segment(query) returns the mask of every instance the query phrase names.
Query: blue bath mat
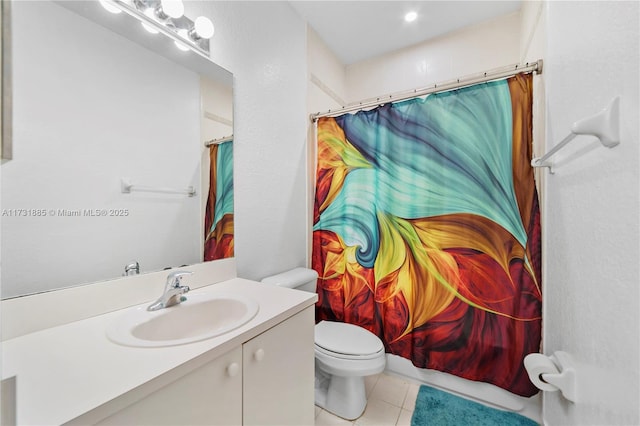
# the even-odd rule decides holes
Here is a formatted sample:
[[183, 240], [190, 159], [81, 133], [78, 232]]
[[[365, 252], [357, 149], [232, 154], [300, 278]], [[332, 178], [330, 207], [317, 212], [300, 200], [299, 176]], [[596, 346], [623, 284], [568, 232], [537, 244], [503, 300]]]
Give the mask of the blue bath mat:
[[411, 426], [452, 426], [467, 425], [498, 426], [538, 426], [536, 422], [528, 418], [513, 412], [503, 411], [486, 406], [433, 388], [428, 386], [422, 385], [419, 390], [413, 415], [411, 421]]

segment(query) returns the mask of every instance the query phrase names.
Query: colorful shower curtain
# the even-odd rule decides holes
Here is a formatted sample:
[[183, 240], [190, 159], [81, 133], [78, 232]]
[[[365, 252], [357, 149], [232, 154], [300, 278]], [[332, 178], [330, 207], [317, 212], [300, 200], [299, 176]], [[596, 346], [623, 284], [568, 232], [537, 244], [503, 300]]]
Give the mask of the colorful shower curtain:
[[537, 393], [523, 367], [524, 355], [539, 351], [541, 336], [540, 218], [537, 193], [530, 161], [532, 145], [532, 75], [519, 75], [506, 80], [490, 82], [378, 107], [373, 110], [318, 120], [318, 157], [313, 236], [313, 268], [319, 273], [317, 318], [358, 324], [381, 337], [388, 352], [410, 359], [415, 366], [443, 371], [473, 380], [491, 383], [525, 397]]
[[209, 191], [205, 214], [205, 226], [204, 261], [226, 258], [234, 256], [234, 217], [233, 206], [234, 202], [233, 187], [233, 152], [232, 141], [211, 145], [209, 149], [210, 163], [210, 180]]

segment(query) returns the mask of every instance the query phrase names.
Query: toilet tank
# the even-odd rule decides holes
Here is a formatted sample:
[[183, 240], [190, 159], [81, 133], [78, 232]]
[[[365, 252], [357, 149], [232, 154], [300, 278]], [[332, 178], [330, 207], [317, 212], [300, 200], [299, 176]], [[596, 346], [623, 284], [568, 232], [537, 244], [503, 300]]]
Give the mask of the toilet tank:
[[315, 270], [306, 268], [299, 267], [294, 269], [283, 272], [279, 274], [266, 277], [261, 280], [262, 283], [270, 284], [305, 291], [315, 293], [316, 291], [316, 286], [318, 275]]

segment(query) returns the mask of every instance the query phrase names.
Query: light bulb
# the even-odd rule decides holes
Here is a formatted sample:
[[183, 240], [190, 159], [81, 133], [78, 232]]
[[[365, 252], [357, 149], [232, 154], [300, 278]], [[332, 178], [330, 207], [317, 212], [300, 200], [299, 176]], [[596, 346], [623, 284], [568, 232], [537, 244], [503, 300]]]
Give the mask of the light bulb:
[[417, 12], [413, 11], [411, 11], [406, 14], [404, 18], [406, 22], [412, 22], [416, 20], [418, 15]]
[[209, 39], [213, 36], [214, 32], [214, 26], [211, 20], [204, 16], [200, 16], [195, 19], [194, 27], [195, 33], [199, 38]]
[[174, 41], [176, 47], [182, 51], [188, 51], [191, 49], [183, 43], [178, 41]]
[[122, 10], [114, 5], [111, 1], [105, 0], [99, 0], [100, 3], [104, 9], [111, 13], [116, 14], [120, 13], [123, 11]]
[[162, 12], [172, 18], [176, 19], [182, 17], [184, 14], [184, 5], [182, 0], [161, 0], [161, 4]]
[[[182, 51], [187, 51], [191, 49], [186, 45], [187, 44], [181, 42], [181, 41], [176, 40], [175, 42], [174, 40], [175, 45]], [[188, 33], [186, 29], [182, 29], [177, 32], [178, 36], [179, 36], [185, 39], [188, 37]]]
[[[150, 25], [144, 22], [141, 22], [141, 24], [145, 30], [152, 34], [157, 34], [160, 32], [154, 28]], [[154, 18], [154, 11], [152, 8], [148, 8], [144, 13], [146, 16], [153, 20]]]

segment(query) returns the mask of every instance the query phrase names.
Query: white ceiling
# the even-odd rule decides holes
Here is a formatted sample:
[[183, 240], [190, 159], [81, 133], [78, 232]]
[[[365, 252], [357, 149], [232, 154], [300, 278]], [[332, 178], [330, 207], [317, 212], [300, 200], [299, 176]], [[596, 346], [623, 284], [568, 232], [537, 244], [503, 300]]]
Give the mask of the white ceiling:
[[[501, 0], [499, 1], [290, 1], [293, 7], [309, 24], [345, 65], [350, 64], [422, 42], [431, 38], [483, 21], [520, 10], [521, 0]], [[412, 23], [405, 23], [403, 15], [412, 10], [418, 11], [418, 18]]]

